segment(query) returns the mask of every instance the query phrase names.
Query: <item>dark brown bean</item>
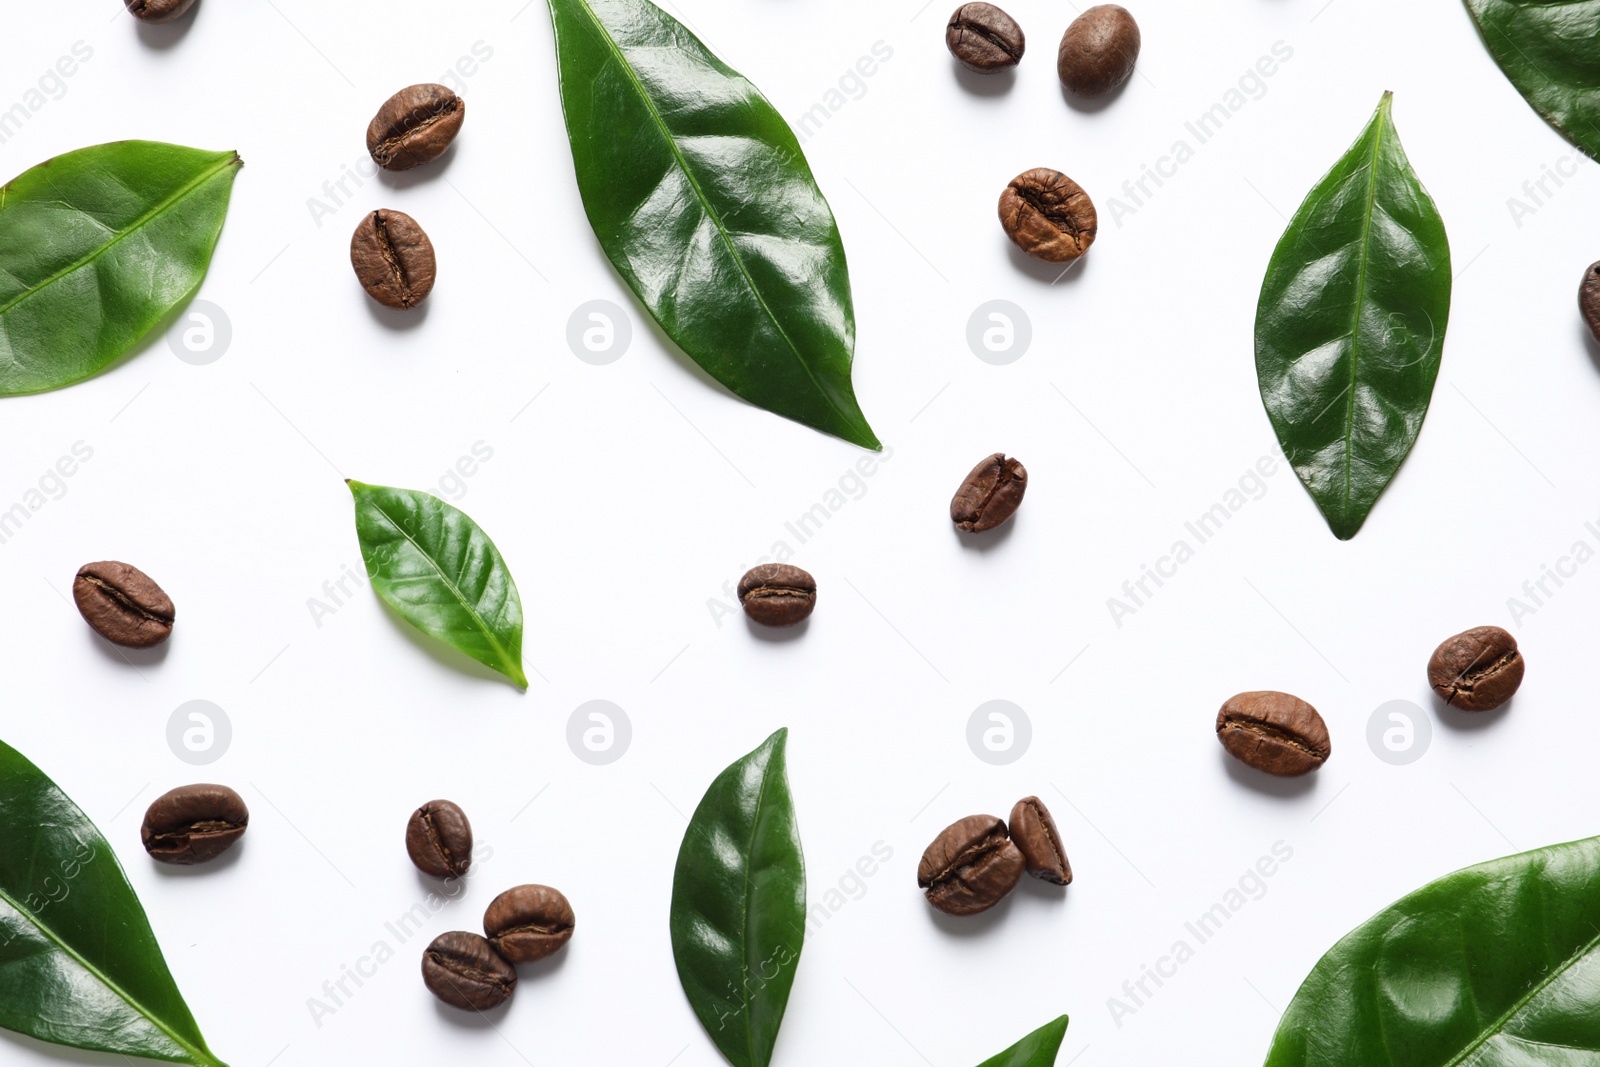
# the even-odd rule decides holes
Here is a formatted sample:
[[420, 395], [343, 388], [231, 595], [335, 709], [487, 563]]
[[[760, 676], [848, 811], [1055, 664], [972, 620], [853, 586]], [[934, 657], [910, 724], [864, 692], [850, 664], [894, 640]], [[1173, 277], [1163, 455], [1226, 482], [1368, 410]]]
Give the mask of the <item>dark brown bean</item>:
[[1582, 314], [1596, 340], [1600, 342], [1600, 262], [1596, 262], [1587, 269], [1579, 292], [1579, 303]]
[[249, 821], [248, 808], [240, 795], [229, 787], [212, 784], [197, 784], [174, 789], [155, 800], [148, 808], [141, 827], [141, 840], [149, 856], [161, 862], [179, 865], [194, 865], [215, 859], [244, 835]]
[[353, 268], [364, 289], [373, 299], [390, 308], [411, 309], [421, 303], [431, 292], [436, 279], [436, 258], [431, 240], [415, 220], [400, 211], [380, 209], [364, 217], [351, 238], [351, 259]]
[[1027, 475], [1024, 466], [1014, 458], [1009, 459], [1002, 453], [995, 453], [980, 461], [965, 478], [952, 499], [950, 507], [951, 519], [959, 529], [971, 532], [985, 532], [1003, 524], [1014, 515], [1021, 503], [1027, 487]]
[[1481, 626], [1456, 635], [1439, 645], [1428, 662], [1429, 685], [1451, 706], [1466, 711], [1488, 711], [1499, 707], [1511, 698], [1522, 684], [1526, 665], [1514, 637], [1504, 629], [1494, 626]]
[[1309, 703], [1289, 694], [1271, 691], [1258, 691], [1238, 694], [1227, 701], [1218, 714], [1216, 728], [1220, 741], [1230, 754], [1246, 764], [1269, 774], [1284, 777], [1304, 775], [1320, 767], [1331, 755], [1331, 743], [1326, 725], [1318, 712]]
[[440, 1001], [462, 1010], [487, 1011], [506, 1003], [515, 991], [519, 976], [513, 966], [497, 954], [485, 938], [470, 932], [454, 931], [441, 934], [425, 950], [422, 960], [422, 974], [427, 987]]
[[464, 123], [466, 102], [442, 84], [425, 83], [411, 86], [395, 94], [382, 106], [369, 125], [366, 137], [367, 148], [372, 158], [379, 166], [392, 171], [403, 171], [432, 161], [446, 152]]
[[470, 823], [462, 808], [447, 800], [435, 800], [422, 805], [408, 820], [406, 832], [406, 849], [413, 864], [422, 872], [437, 878], [461, 877], [471, 867], [473, 848], [473, 835]]
[[1064, 34], [1058, 50], [1058, 75], [1063, 85], [1078, 95], [1093, 98], [1111, 93], [1126, 81], [1134, 69], [1141, 47], [1141, 32], [1132, 15], [1120, 5], [1107, 4], [1092, 7], [1076, 18]]
[[779, 627], [795, 625], [811, 615], [815, 607], [817, 586], [811, 575], [802, 569], [784, 564], [765, 564], [753, 568], [743, 576], [738, 587], [738, 596], [745, 612], [755, 622], [768, 626]]
[[964, 4], [953, 13], [947, 25], [946, 42], [951, 53], [968, 69], [981, 74], [989, 74], [1014, 67], [1023, 56], [1026, 44], [1025, 35], [1014, 19], [1003, 10], [989, 3], [974, 2]]
[[1063, 886], [1071, 883], [1073, 875], [1057, 826], [1050, 812], [1038, 797], [1031, 796], [1019, 801], [1012, 810], [1009, 825], [1010, 836], [1024, 857], [1028, 873], [1034, 877]]
[[151, 579], [134, 566], [114, 561], [103, 561], [85, 565], [78, 571], [73, 584], [73, 596], [79, 611], [90, 627], [107, 640], [124, 647], [148, 648], [167, 640], [171, 633], [175, 618], [175, 609], [170, 597]]
[[1085, 190], [1065, 174], [1048, 168], [1036, 168], [1020, 175], [1009, 184], [999, 199], [999, 218], [1008, 237], [1027, 254], [1048, 262], [1066, 262], [1074, 260], [1088, 250], [1097, 235], [1098, 218], [1094, 204]]
[[573, 936], [575, 925], [574, 911], [566, 897], [556, 889], [542, 885], [522, 885], [502, 893], [489, 905], [484, 917], [484, 931], [491, 944], [500, 955], [513, 964], [527, 964], [548, 957], [566, 946]]
[[1013, 890], [1023, 875], [1026, 864], [1022, 853], [1009, 838], [1004, 821], [989, 815], [973, 815], [958, 821], [945, 829], [925, 850], [918, 867], [918, 883], [932, 906], [947, 914], [965, 916], [979, 913], [994, 906]]
[[138, 20], [152, 24], [158, 24], [172, 21], [184, 15], [193, 5], [196, 0], [124, 0], [127, 10]]

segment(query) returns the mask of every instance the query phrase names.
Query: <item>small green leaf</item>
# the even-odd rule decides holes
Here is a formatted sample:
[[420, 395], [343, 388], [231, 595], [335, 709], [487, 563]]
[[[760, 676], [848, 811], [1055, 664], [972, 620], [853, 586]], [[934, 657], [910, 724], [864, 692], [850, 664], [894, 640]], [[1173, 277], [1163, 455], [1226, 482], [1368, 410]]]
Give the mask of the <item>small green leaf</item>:
[[66, 153], [33, 168], [0, 188], [0, 397], [58, 389], [98, 373], [128, 351], [161, 320], [200, 287], [222, 228], [240, 159], [235, 152], [210, 152], [155, 142], [123, 141]]
[[837, 224], [790, 127], [754, 85], [712, 55], [687, 28], [647, 0], [549, 0], [555, 32], [562, 101], [581, 195], [589, 220], [607, 256], [664, 332], [713, 378], [755, 405], [868, 448], [881, 447], [856, 402], [851, 377], [856, 327], [847, 264]]
[[979, 1067], [1052, 1067], [1055, 1063], [1068, 1026], [1068, 1016], [1062, 1015], [1029, 1035], [1007, 1050], [979, 1065]]
[[369, 576], [378, 595], [412, 625], [510, 678], [519, 688], [528, 686], [522, 666], [523, 618], [519, 595], [510, 571], [489, 536], [463, 512], [427, 493], [348, 482], [355, 499], [356, 529]]
[[718, 1048], [733, 1067], [768, 1067], [796, 973], [804, 937], [806, 894], [803, 856], [786, 771], [786, 730], [778, 730], [760, 747], [726, 769], [712, 784], [692, 817], [678, 856], [670, 912], [671, 939], [680, 980], [693, 1010]]
[[15, 750], [0, 742], [0, 930], [0, 1026], [44, 1041], [80, 1048], [207, 1067], [221, 1067], [221, 1061], [210, 1052], [166, 965], [147, 918], [111, 847], [80, 809], [43, 772]]
[[1413, 447], [1427, 413], [1439, 368], [1450, 305], [1452, 279], [1448, 238], [1435, 205], [1411, 169], [1391, 117], [1392, 94], [1385, 94], [1373, 119], [1349, 151], [1308, 195], [1275, 249], [1261, 291], [1255, 330], [1256, 359], [1261, 396], [1282, 448], [1337, 538], [1354, 537]]
[[1466, 5], [1488, 50], [1517, 90], [1548, 123], [1591, 158], [1600, 157], [1600, 0], [1466, 0]]

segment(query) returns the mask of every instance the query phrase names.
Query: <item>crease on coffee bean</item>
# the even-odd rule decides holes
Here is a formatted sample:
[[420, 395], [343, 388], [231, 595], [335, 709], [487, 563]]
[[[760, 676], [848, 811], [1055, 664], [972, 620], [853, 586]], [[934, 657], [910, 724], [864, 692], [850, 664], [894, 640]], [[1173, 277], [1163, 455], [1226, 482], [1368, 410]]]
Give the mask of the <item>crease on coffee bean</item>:
[[1513, 663], [1521, 658], [1519, 649], [1510, 649], [1489, 665], [1475, 669], [1473, 664], [1458, 672], [1444, 699], [1447, 705], [1453, 703], [1459, 694], [1472, 692], [1479, 683], [1493, 679]]
[[1224, 723], [1225, 728], [1245, 731], [1268, 740], [1272, 740], [1299, 750], [1320, 760], [1326, 757], [1322, 754], [1287, 732], [1266, 724], [1238, 720], [1229, 718]]
[[408, 276], [388, 232], [386, 220], [382, 212], [374, 212], [373, 217], [375, 231], [379, 250], [389, 268], [396, 286], [399, 290], [402, 307], [412, 307], [412, 294]]
[[1013, 51], [1001, 37], [995, 34], [980, 24], [964, 18], [958, 13], [953, 23], [961, 33], [972, 32], [979, 36], [999, 50], [1014, 60], [1020, 59], [1021, 52]]
[[118, 588], [91, 574], [84, 574], [80, 576], [83, 580], [130, 612], [147, 620], [170, 626], [175, 619], [147, 609], [130, 598]]
[[1069, 232], [1075, 246], [1082, 252], [1086, 247], [1083, 237], [1084, 231], [1076, 222], [1066, 206], [1076, 198], [1087, 196], [1085, 192], [1070, 193], [1057, 205], [1051, 208], [1045, 205], [1041, 196], [1033, 189], [1020, 185], [1013, 186], [1019, 197], [1025, 204], [1054, 225], [1058, 231], [1063, 230]]
[[938, 871], [931, 876], [927, 888], [931, 890], [946, 887], [953, 880], [965, 886], [960, 872], [978, 867], [980, 861], [993, 857], [1001, 851], [1008, 838], [998, 833], [993, 833], [977, 844], [969, 846]]
[[531, 922], [518, 925], [496, 933], [491, 940], [497, 944], [502, 941], [529, 934], [542, 937], [557, 937], [566, 932], [574, 930], [575, 924], [562, 922], [558, 920], [545, 924]]
[[746, 594], [745, 599], [772, 599], [785, 598], [808, 599], [814, 595], [808, 590], [766, 586], [760, 586], [749, 590]]
[[454, 872], [457, 868], [457, 862], [451, 850], [445, 842], [434, 821], [434, 811], [425, 808], [422, 812], [422, 822], [430, 842], [443, 859], [448, 870]]
[[502, 989], [509, 989], [513, 984], [501, 975], [479, 968], [471, 964], [448, 957], [437, 951], [430, 951], [428, 955], [431, 962], [451, 976], [484, 984], [496, 986]]
[[398, 133], [391, 133], [378, 143], [374, 153], [380, 164], [388, 162], [393, 158], [394, 150], [408, 139], [423, 133], [459, 109], [460, 98], [456, 97], [449, 100], [440, 108], [433, 111], [414, 126], [403, 126]]
[[1060, 868], [1069, 866], [1064, 853], [1064, 846], [1060, 845], [1057, 834], [1051, 831], [1051, 821], [1047, 811], [1042, 804], [1036, 800], [1028, 803], [1028, 807], [1040, 821], [1041, 828], [1047, 844]]

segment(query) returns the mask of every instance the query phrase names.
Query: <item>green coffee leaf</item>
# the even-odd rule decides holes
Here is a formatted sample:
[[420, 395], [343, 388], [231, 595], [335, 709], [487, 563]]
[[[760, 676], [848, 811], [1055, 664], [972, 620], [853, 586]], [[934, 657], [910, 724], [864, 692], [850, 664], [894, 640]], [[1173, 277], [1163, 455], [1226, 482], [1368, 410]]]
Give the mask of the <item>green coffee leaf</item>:
[[1593, 159], [1600, 155], [1600, 0], [1466, 0], [1466, 5], [1489, 52], [1518, 91], [1549, 124]]
[[1012, 1047], [979, 1065], [979, 1067], [1052, 1067], [1055, 1063], [1068, 1026], [1068, 1016], [1062, 1015], [1024, 1038]]

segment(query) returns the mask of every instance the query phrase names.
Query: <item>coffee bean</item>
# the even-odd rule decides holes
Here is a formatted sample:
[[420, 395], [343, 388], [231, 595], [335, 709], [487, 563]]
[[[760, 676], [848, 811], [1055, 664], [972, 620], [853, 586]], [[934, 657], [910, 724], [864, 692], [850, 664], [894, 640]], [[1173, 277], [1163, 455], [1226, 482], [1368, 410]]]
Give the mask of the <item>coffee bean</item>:
[[127, 10], [137, 19], [145, 23], [156, 24], [170, 22], [184, 15], [193, 5], [196, 0], [124, 0]]
[[965, 3], [953, 13], [947, 25], [946, 42], [951, 53], [968, 69], [981, 74], [989, 74], [1013, 67], [1020, 61], [1025, 50], [1025, 36], [1019, 25], [1004, 11], [988, 2]]
[[959, 529], [971, 532], [984, 532], [1001, 525], [1012, 517], [1020, 505], [1027, 487], [1026, 470], [1018, 460], [1006, 458], [1003, 453], [995, 453], [980, 461], [965, 478], [951, 501], [949, 516]]
[[1137, 23], [1127, 10], [1114, 3], [1092, 7], [1079, 16], [1065, 32], [1058, 49], [1058, 75], [1063, 85], [1078, 95], [1092, 98], [1106, 95], [1121, 86], [1131, 75], [1141, 49], [1141, 35]]
[[1496, 626], [1481, 626], [1450, 637], [1436, 649], [1429, 662], [1428, 673], [1431, 686], [1450, 706], [1467, 711], [1488, 711], [1499, 707], [1511, 698], [1519, 688], [1524, 676], [1525, 661], [1512, 634]]
[[1050, 262], [1067, 262], [1076, 259], [1089, 249], [1097, 233], [1097, 212], [1088, 194], [1073, 180], [1060, 172], [1046, 168], [1036, 168], [1020, 175], [1009, 184], [999, 200], [999, 217], [1005, 232], [1016, 245], [1029, 255]]
[[466, 108], [465, 101], [445, 86], [431, 83], [411, 86], [395, 94], [382, 106], [369, 125], [366, 138], [367, 149], [372, 158], [379, 166], [392, 171], [402, 171], [433, 161], [447, 150], [462, 127]]
[[1600, 342], [1600, 262], [1596, 262], [1587, 269], [1579, 292], [1579, 305], [1584, 318], [1596, 340]]
[[167, 640], [172, 631], [176, 610], [169, 597], [152, 579], [131, 565], [114, 561], [85, 564], [77, 573], [73, 585], [74, 600], [83, 618], [99, 635], [116, 644], [132, 648], [148, 648]]
[[473, 848], [473, 835], [469, 820], [459, 806], [447, 800], [434, 800], [423, 805], [413, 813], [408, 822], [406, 832], [406, 849], [414, 865], [422, 872], [437, 878], [461, 877], [471, 867]]
[[226, 786], [211, 784], [196, 784], [175, 789], [156, 799], [148, 808], [141, 827], [141, 837], [144, 847], [152, 858], [168, 864], [191, 865], [211, 861], [228, 849], [245, 833], [249, 819], [248, 807], [238, 793]]
[[354, 233], [351, 244], [351, 261], [356, 274], [367, 293], [381, 304], [394, 309], [413, 309], [428, 296], [435, 284], [436, 260], [433, 246], [427, 235], [414, 219], [399, 211], [380, 209], [364, 217]]
[[743, 576], [738, 587], [738, 596], [747, 616], [756, 622], [768, 626], [779, 627], [795, 625], [811, 615], [815, 607], [817, 586], [811, 575], [799, 568], [783, 564], [765, 564], [753, 568]]
[[487, 1011], [508, 1002], [515, 990], [518, 979], [517, 972], [511, 964], [497, 954], [485, 938], [470, 932], [455, 931], [442, 934], [429, 945], [422, 957], [422, 974], [427, 987], [440, 1001], [462, 1010]]
[[973, 915], [989, 909], [1010, 893], [1022, 877], [1026, 864], [1022, 853], [1008, 837], [1005, 822], [993, 816], [973, 815], [958, 821], [945, 829], [925, 850], [918, 867], [918, 883], [934, 908], [951, 915]]
[[1063, 886], [1070, 884], [1073, 876], [1055, 821], [1043, 802], [1035, 795], [1017, 802], [1011, 812], [1009, 828], [1011, 838], [1023, 855], [1028, 873], [1034, 877]]
[[1251, 767], [1282, 778], [1303, 775], [1320, 767], [1331, 755], [1331, 744], [1326, 725], [1317, 710], [1301, 699], [1282, 692], [1258, 691], [1238, 694], [1227, 701], [1219, 712], [1216, 728], [1220, 741], [1230, 754]]
[[484, 930], [491, 944], [500, 955], [513, 964], [527, 964], [548, 957], [564, 947], [572, 938], [575, 926], [575, 915], [566, 897], [556, 889], [542, 885], [522, 885], [502, 893], [491, 902], [484, 916]]

